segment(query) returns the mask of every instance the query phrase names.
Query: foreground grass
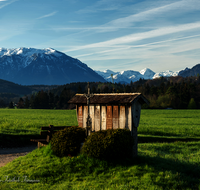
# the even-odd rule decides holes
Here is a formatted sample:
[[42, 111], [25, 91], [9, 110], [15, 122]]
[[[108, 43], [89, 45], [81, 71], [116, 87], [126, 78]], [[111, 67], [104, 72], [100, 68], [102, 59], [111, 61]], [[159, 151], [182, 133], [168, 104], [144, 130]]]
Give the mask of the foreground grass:
[[[0, 169], [0, 189], [154, 189], [200, 189], [200, 180], [199, 176], [200, 170], [200, 132], [199, 128], [200, 118], [200, 110], [142, 110], [141, 115], [140, 126], [138, 127], [139, 139], [138, 149], [139, 155], [137, 159], [110, 162], [89, 158], [83, 155], [71, 158], [69, 157], [59, 158], [52, 154], [50, 146], [35, 150], [24, 157], [20, 157]], [[52, 124], [55, 125], [76, 125], [76, 114], [74, 110], [70, 111], [62, 110], [15, 110], [0, 110], [0, 114], [2, 114], [4, 119], [0, 120], [0, 131], [3, 135], [28, 136], [32, 134], [39, 134], [41, 126]], [[24, 175], [28, 179], [37, 181], [31, 183], [24, 180]], [[10, 182], [5, 182], [6, 178], [7, 175]], [[169, 141], [174, 143], [164, 143]], [[7, 121], [7, 130], [5, 124]], [[13, 118], [17, 119], [17, 123]]]
[[[24, 157], [21, 157], [8, 164], [4, 167], [0, 169], [0, 189], [72, 189], [200, 189], [200, 183], [199, 175], [200, 169], [199, 163], [200, 147], [200, 143], [188, 143], [178, 142], [180, 143], [170, 144], [166, 143], [162, 144], [157, 143], [153, 144], [143, 144], [139, 145], [139, 155], [137, 159], [110, 162], [86, 157], [83, 154], [76, 157], [69, 157], [59, 158], [52, 154], [50, 146], [35, 150]], [[26, 182], [24, 176], [27, 176], [26, 179], [33, 180], [38, 180], [34, 182]], [[6, 176], [8, 176], [7, 180], [11, 179], [10, 182], [6, 182]]]

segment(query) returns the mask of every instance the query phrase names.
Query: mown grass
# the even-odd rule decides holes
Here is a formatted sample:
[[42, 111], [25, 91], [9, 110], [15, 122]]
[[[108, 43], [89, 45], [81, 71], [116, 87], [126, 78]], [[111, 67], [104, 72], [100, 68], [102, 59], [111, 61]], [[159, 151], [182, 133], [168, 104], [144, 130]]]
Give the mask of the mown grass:
[[76, 114], [75, 110], [52, 110], [32, 109], [0, 109], [0, 133], [17, 135], [32, 134], [39, 134], [41, 126], [55, 125], [59, 126], [70, 125], [78, 125], [76, 118]]
[[141, 113], [141, 118], [139, 128], [138, 126], [139, 140], [141, 142], [159, 142], [163, 141], [164, 142], [185, 141], [191, 141], [200, 140], [200, 129], [199, 131], [200, 123], [200, 110], [142, 110]]
[[25, 146], [29, 144], [31, 144], [30, 139], [36, 138], [40, 138], [40, 137], [41, 126], [47, 126], [51, 125], [58, 126], [70, 126], [74, 125], [76, 126], [78, 125], [76, 117], [76, 111], [74, 110], [58, 110], [24, 109], [0, 109], [0, 147]]
[[[199, 176], [200, 170], [200, 141], [197, 142], [199, 130], [199, 110], [142, 110], [140, 125], [138, 129], [141, 140], [145, 141], [151, 136], [150, 143], [138, 143], [138, 158], [130, 160], [113, 160], [112, 162], [89, 158], [83, 155], [75, 157], [68, 157], [60, 158], [55, 156], [51, 150], [50, 145], [45, 148], [37, 149], [23, 157], [18, 158], [0, 169], [0, 189], [154, 189], [200, 189], [200, 180]], [[195, 133], [190, 129], [185, 132], [185, 128], [190, 125], [186, 118], [195, 120], [191, 124], [194, 128]], [[19, 178], [19, 182], [5, 182], [6, 176], [11, 180]], [[31, 180], [38, 180], [38, 183], [34, 182], [30, 183], [24, 181], [24, 176]], [[165, 143], [161, 142], [166, 138], [173, 139], [173, 143]], [[179, 139], [183, 140], [188, 138], [188, 134], [190, 136], [189, 140], [181, 142]], [[152, 139], [162, 141], [154, 143]], [[177, 130], [171, 130], [175, 127]]]

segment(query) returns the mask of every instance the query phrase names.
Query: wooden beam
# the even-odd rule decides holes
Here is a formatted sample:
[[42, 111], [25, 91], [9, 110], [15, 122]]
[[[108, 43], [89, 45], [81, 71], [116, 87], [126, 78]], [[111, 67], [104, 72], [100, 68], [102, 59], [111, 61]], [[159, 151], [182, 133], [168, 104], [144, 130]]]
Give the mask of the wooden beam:
[[141, 108], [141, 104], [139, 102], [135, 102], [132, 107], [132, 117], [133, 127], [138, 127], [139, 125], [140, 118]]

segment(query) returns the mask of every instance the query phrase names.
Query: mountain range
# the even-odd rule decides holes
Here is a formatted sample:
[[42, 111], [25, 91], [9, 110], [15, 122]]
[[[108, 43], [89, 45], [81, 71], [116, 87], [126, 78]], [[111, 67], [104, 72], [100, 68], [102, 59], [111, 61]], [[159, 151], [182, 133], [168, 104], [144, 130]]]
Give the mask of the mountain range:
[[0, 79], [7, 80], [18, 84], [25, 85], [36, 85], [34, 84], [42, 85], [40, 84], [49, 85], [60, 85], [75, 82], [105, 82], [104, 78], [103, 78], [85, 64], [79, 60], [66, 55], [66, 54], [62, 53], [51, 48], [44, 49], [24, 48], [8, 49], [4, 48], [0, 48]]
[[[198, 76], [196, 75], [200, 74], [200, 64], [198, 64], [191, 68], [192, 69], [187, 68], [184, 70], [174, 72], [169, 70], [157, 73], [148, 68], [146, 68], [140, 71], [136, 71], [130, 70], [118, 72], [114, 72], [110, 70], [100, 71], [96, 71], [97, 73], [103, 77], [106, 81], [111, 82], [113, 81], [117, 83], [126, 83], [135, 82], [141, 79], [153, 79], [161, 77], [180, 76], [184, 77], [193, 76]], [[111, 74], [113, 75], [113, 79], [112, 79]]]
[[[113, 79], [117, 83], [128, 83], [138, 81], [140, 78], [145, 79], [152, 79], [157, 78], [162, 76], [166, 77], [173, 76], [182, 76], [184, 77], [197, 75], [200, 71], [200, 64], [196, 65], [191, 69], [187, 68], [183, 70], [175, 72], [167, 70], [163, 72], [157, 73], [148, 68], [146, 68], [140, 71], [126, 70], [128, 71], [115, 72], [110, 70], [100, 71], [95, 71], [79, 60], [71, 57], [63, 53], [58, 51], [51, 48], [42, 49], [28, 48], [18, 48], [12, 49], [0, 48], [0, 79], [6, 80], [12, 82], [22, 85], [61, 85], [74, 82], [112, 82]], [[114, 76], [112, 80], [111, 74]]]
[[106, 80], [110, 82], [112, 82], [112, 79], [111, 74], [113, 74], [113, 78], [114, 82], [119, 83], [128, 83], [137, 81], [141, 78], [142, 79], [153, 79], [158, 78], [162, 76], [166, 77], [173, 76], [178, 76], [178, 72], [168, 71], [170, 70], [168, 70], [164, 72], [156, 73], [150, 69], [148, 68], [146, 68], [140, 71], [141, 72], [137, 71], [130, 70], [118, 72], [114, 72], [110, 70], [100, 71], [95, 71], [100, 75]]

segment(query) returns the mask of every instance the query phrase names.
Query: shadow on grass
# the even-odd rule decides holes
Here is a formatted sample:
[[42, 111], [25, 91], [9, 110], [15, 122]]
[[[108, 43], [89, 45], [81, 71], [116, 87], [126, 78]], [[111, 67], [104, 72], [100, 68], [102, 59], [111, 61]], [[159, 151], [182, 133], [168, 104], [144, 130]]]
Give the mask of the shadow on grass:
[[[197, 163], [193, 163], [182, 161], [176, 159], [162, 158], [158, 156], [157, 157], [145, 156], [139, 156], [136, 161], [139, 164], [148, 164], [148, 166], [152, 166], [157, 172], [169, 171], [174, 174], [174, 179], [177, 183], [179, 182], [181, 188], [179, 189], [199, 189], [200, 183], [199, 177], [200, 171], [200, 165]], [[170, 184], [164, 184], [167, 186], [163, 189], [168, 188], [166, 189], [170, 188]], [[155, 182], [157, 186], [159, 182]]]
[[42, 137], [39, 135], [18, 135], [4, 134], [0, 134], [0, 147], [3, 148], [20, 147], [32, 145], [36, 145], [36, 143], [35, 142], [31, 142], [30, 139], [38, 139]]
[[[142, 177], [146, 174], [150, 174], [151, 178], [152, 176], [151, 183], [154, 183], [153, 184], [163, 188], [164, 189], [171, 189], [173, 186], [173, 189], [199, 189], [200, 185], [200, 180], [199, 176], [200, 172], [200, 166], [198, 163], [194, 163], [183, 161], [177, 160], [179, 159], [162, 158], [158, 156], [157, 157], [153, 157], [146, 155], [147, 156], [141, 155], [138, 156], [138, 157], [133, 160], [127, 159], [123, 160], [107, 161], [109, 167], [113, 167], [120, 166], [127, 168], [134, 166], [138, 166], [138, 171], [134, 169], [134, 176], [144, 181], [146, 180], [142, 179]], [[168, 176], [168, 172], [169, 173], [173, 174], [170, 176]], [[155, 178], [157, 177], [161, 178], [158, 180]], [[169, 177], [169, 179], [166, 178]], [[148, 178], [147, 181], [149, 180]]]
[[170, 142], [168, 143], [180, 141], [181, 142], [189, 142], [196, 141], [200, 141], [200, 138], [192, 138], [176, 137], [154, 137], [156, 136], [151, 137], [147, 136], [148, 137], [140, 136], [138, 138], [138, 143], [163, 143], [167, 142], [165, 143]]

